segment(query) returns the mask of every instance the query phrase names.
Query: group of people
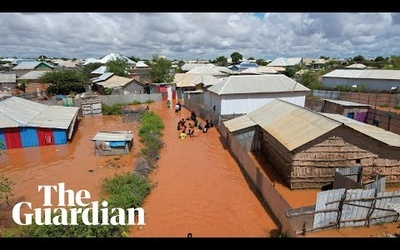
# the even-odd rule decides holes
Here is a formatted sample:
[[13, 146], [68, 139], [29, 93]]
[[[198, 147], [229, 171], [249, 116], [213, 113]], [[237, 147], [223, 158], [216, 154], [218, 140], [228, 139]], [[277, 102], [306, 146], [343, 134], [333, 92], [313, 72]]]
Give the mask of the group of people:
[[186, 136], [188, 136], [193, 137], [194, 135], [194, 124], [193, 126], [190, 122], [189, 124], [189, 128], [187, 132], [186, 131], [187, 127], [186, 125], [186, 121], [183, 117], [182, 119], [178, 121], [177, 128], [178, 131], [181, 130], [180, 136], [178, 136], [182, 139], [186, 138]]
[[[198, 120], [196, 113], [192, 109], [190, 116], [190, 117], [180, 119], [177, 124], [177, 130], [181, 132], [179, 136], [182, 139], [186, 138], [186, 136], [193, 137], [195, 128], [197, 128], [203, 132], [203, 133], [207, 133], [209, 129], [210, 128], [214, 126], [213, 122], [211, 120], [207, 120], [205, 121], [205, 125], [203, 127], [203, 123]], [[175, 113], [179, 113], [179, 111], [181, 111], [182, 106], [180, 102], [178, 101], [175, 106]], [[167, 100], [167, 107], [170, 108], [171, 104], [170, 100]], [[188, 122], [188, 125], [186, 125], [186, 122]], [[193, 124], [190, 122], [193, 121]]]

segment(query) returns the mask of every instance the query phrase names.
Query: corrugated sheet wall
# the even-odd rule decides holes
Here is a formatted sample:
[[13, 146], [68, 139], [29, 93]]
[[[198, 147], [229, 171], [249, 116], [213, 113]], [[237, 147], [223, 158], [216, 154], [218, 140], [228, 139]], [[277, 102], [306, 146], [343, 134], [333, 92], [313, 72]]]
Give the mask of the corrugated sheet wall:
[[2, 129], [0, 129], [0, 142], [1, 140], [0, 146], [0, 150], [2, 150], [6, 149], [6, 142], [4, 134], [4, 130]]
[[37, 146], [39, 145], [38, 138], [36, 130], [36, 128], [35, 128], [24, 127], [19, 129], [20, 131], [21, 140], [22, 144], [22, 147], [32, 147]]
[[62, 144], [66, 144], [67, 142], [67, 132], [64, 130], [59, 129], [55, 129], [53, 130], [54, 140], [54, 144], [57, 145]]

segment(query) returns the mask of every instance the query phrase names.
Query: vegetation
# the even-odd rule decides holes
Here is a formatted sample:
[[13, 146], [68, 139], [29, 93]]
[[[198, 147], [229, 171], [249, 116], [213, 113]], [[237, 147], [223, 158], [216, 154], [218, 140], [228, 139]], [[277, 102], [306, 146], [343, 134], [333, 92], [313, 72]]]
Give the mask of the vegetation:
[[16, 184], [8, 178], [4, 176], [0, 176], [0, 201], [4, 201], [9, 207], [10, 203], [9, 199], [12, 194], [12, 187]]
[[[136, 163], [135, 170], [131, 173], [115, 174], [113, 177], [107, 178], [102, 183], [101, 190], [104, 197], [100, 202], [104, 201], [108, 201], [108, 218], [111, 218], [114, 214], [110, 208], [122, 208], [125, 212], [129, 208], [137, 208], [141, 207], [145, 199], [150, 192], [153, 186], [146, 175], [155, 167], [155, 160], [159, 159], [158, 152], [164, 144], [161, 140], [164, 124], [162, 120], [158, 115], [151, 111], [145, 109], [140, 112], [141, 125], [139, 129], [139, 135], [144, 145], [142, 152], [144, 153], [143, 157], [139, 157]], [[79, 225], [51, 225], [45, 226], [36, 224], [25, 226], [19, 226], [2, 232], [2, 237], [72, 237], [76, 238], [97, 237], [124, 237], [128, 236], [130, 225], [85, 225], [82, 221], [82, 217], [79, 213], [77, 219]], [[98, 222], [103, 220], [102, 214], [99, 210], [99, 214]], [[68, 220], [69, 222], [72, 214], [68, 214]], [[129, 214], [125, 214], [126, 219]], [[146, 169], [142, 168], [147, 165]], [[53, 217], [59, 215], [55, 214]]]
[[116, 58], [118, 59], [108, 61], [106, 64], [107, 70], [109, 72], [111, 72], [118, 76], [125, 77], [127, 74], [126, 67], [127, 69], [127, 61], [124, 59]]
[[152, 61], [149, 65], [150, 69], [149, 73], [151, 77], [151, 81], [155, 83], [171, 83], [174, 77], [170, 75], [170, 70], [172, 63], [169, 61], [163, 58], [161, 58], [156, 55], [154, 55]]
[[48, 83], [50, 84], [46, 91], [48, 95], [55, 94], [61, 94], [66, 95], [80, 93], [85, 91], [83, 85], [84, 79], [82, 74], [74, 70], [66, 69], [68, 70], [53, 71], [44, 73], [39, 79], [39, 82]]
[[102, 66], [103, 66], [103, 64], [98, 62], [94, 63], [90, 63], [86, 65], [85, 64], [82, 68], [81, 74], [82, 72], [83, 77], [85, 80], [89, 80], [92, 76], [91, 72], [92, 72]]
[[236, 64], [240, 63], [240, 62], [243, 58], [243, 56], [238, 52], [234, 52], [231, 54], [232, 64]]
[[[103, 115], [118, 115], [122, 114], [122, 107], [131, 105], [135, 105], [142, 104], [142, 102], [136, 100], [132, 102], [125, 104], [119, 103], [111, 105], [108, 105], [104, 103], [102, 103], [102, 111]], [[154, 101], [152, 100], [147, 100], [143, 103], [151, 103]]]

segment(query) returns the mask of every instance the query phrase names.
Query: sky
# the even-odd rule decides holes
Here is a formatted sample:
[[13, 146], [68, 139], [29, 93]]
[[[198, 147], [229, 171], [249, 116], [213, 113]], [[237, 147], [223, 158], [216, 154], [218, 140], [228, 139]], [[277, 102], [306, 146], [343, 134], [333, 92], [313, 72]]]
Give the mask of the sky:
[[161, 55], [170, 60], [213, 60], [221, 56], [229, 57], [234, 52], [239, 52], [245, 59], [249, 58], [274, 60], [279, 57], [319, 58], [323, 56], [333, 58], [352, 58], [361, 54], [364, 58], [388, 57], [400, 54], [400, 13], [378, 12], [355, 13], [351, 12], [321, 12], [286, 12], [258, 13], [222, 12], [166, 12], [137, 12], [119, 13], [95, 12], [79, 13], [67, 12], [61, 13], [41, 12], [19, 13], [0, 13], [0, 57], [32, 58], [42, 55], [52, 58], [75, 58], [80, 59], [95, 58], [99, 59], [112, 52], [117, 52], [124, 56], [139, 58], [143, 60], [150, 59], [155, 55]]

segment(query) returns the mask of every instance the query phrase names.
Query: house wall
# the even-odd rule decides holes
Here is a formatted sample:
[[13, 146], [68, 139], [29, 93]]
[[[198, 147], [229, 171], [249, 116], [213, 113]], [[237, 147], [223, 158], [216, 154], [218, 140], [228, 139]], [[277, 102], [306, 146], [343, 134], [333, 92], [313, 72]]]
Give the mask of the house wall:
[[333, 183], [336, 168], [343, 168], [353, 166], [359, 166], [363, 168], [362, 182], [368, 182], [375, 179], [377, 173], [387, 176], [387, 186], [400, 186], [400, 149], [388, 146], [353, 130], [345, 126], [341, 126], [322, 136], [300, 147], [292, 152], [290, 152], [264, 130], [263, 135], [263, 139], [261, 143], [261, 153], [265, 155], [287, 183], [293, 189], [316, 188], [320, 188]]
[[324, 86], [325, 87], [334, 89], [333, 88], [338, 85], [339, 85], [351, 87], [354, 85], [359, 85], [357, 86], [364, 85], [367, 89], [374, 90], [379, 90], [377, 91], [383, 90], [390, 91], [392, 86], [393, 87], [398, 87], [400, 90], [400, 80], [377, 79], [364, 79], [346, 78], [326, 77], [322, 76], [322, 82]]
[[20, 148], [22, 147], [21, 136], [20, 138], [19, 128], [5, 128], [4, 131], [4, 135], [6, 146], [7, 149], [14, 148]]
[[68, 140], [67, 139], [67, 131], [65, 130], [59, 129], [55, 129], [53, 130], [54, 140], [54, 144], [57, 145], [62, 144], [66, 144]]
[[4, 129], [0, 129], [0, 150], [2, 150], [6, 149], [6, 140], [4, 134]]
[[[254, 94], [226, 95], [221, 95], [221, 110], [219, 114], [221, 115], [242, 114], [246, 114], [259, 108], [277, 98], [281, 99], [288, 102], [304, 107], [305, 103], [306, 92], [298, 92], [288, 93], [284, 93], [276, 93]], [[215, 105], [213, 102], [211, 105]]]
[[22, 147], [31, 147], [38, 146], [39, 144], [36, 128], [20, 127], [22, 128], [19, 128], [21, 139]]
[[131, 93], [136, 94], [144, 94], [144, 86], [135, 82], [136, 81], [134, 81], [130, 83], [123, 89]]
[[254, 147], [255, 149], [256, 147], [256, 142], [258, 141], [256, 135], [257, 132], [256, 129], [258, 127], [254, 126], [252, 127], [246, 128], [235, 132], [231, 135], [228, 130], [228, 136], [234, 136], [239, 143], [247, 150], [245, 151], [252, 151]]

